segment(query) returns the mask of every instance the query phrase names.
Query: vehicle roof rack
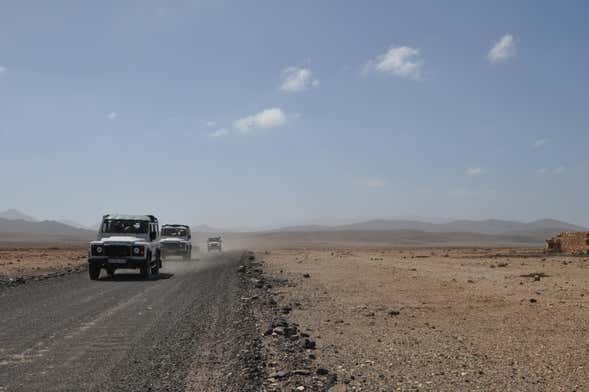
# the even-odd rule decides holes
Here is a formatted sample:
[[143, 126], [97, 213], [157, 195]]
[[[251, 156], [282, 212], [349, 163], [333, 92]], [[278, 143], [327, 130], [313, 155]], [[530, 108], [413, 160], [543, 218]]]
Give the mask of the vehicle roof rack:
[[131, 220], [140, 220], [144, 221], [157, 222], [157, 218], [153, 215], [141, 215], [121, 214], [105, 214], [104, 216], [103, 214], [103, 219], [110, 219]]

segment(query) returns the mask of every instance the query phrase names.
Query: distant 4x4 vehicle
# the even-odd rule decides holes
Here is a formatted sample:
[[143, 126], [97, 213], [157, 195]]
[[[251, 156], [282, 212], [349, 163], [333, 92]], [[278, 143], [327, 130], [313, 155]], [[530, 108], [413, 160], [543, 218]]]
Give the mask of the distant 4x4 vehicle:
[[90, 279], [95, 280], [99, 278], [101, 269], [105, 269], [109, 276], [114, 275], [116, 269], [140, 269], [142, 277], [149, 280], [153, 275], [158, 275], [162, 265], [160, 245], [160, 237], [158, 221], [153, 215], [128, 215], [108, 214], [103, 216], [102, 222], [99, 229], [97, 240], [91, 242], [88, 257]]
[[191, 234], [190, 227], [186, 225], [176, 224], [167, 224], [162, 226], [161, 231], [161, 238], [160, 242], [161, 246], [161, 253], [163, 258], [170, 256], [180, 256], [185, 260], [191, 260], [192, 251]]
[[208, 252], [210, 252], [214, 250], [221, 252], [222, 250], [222, 240], [220, 236], [216, 236], [218, 237], [212, 237], [208, 238], [207, 244], [207, 248]]

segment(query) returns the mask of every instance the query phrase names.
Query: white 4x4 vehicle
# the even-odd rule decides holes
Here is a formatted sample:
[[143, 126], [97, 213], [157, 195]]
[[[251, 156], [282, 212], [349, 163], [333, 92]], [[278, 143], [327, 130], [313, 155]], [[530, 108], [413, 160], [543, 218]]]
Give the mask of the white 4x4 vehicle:
[[216, 236], [218, 237], [212, 237], [208, 238], [207, 244], [207, 248], [208, 252], [215, 250], [219, 252], [223, 251], [222, 250], [222, 240], [220, 236]]
[[192, 251], [191, 234], [190, 227], [186, 225], [174, 224], [166, 224], [161, 227], [161, 238], [160, 242], [161, 246], [161, 254], [163, 259], [169, 256], [181, 256], [185, 260], [191, 260]]
[[140, 269], [142, 276], [146, 279], [150, 279], [152, 275], [158, 275], [162, 264], [160, 246], [160, 237], [158, 221], [153, 215], [126, 215], [106, 214], [103, 218], [98, 234], [97, 241], [91, 241], [88, 258], [90, 279], [94, 280], [98, 279], [102, 268], [106, 270], [109, 276], [113, 276], [116, 269]]

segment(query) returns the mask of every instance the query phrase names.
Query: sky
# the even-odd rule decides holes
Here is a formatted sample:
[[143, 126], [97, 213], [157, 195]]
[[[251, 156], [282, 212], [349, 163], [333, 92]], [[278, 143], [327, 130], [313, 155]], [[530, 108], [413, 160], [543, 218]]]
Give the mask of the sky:
[[3, 0], [0, 23], [0, 209], [16, 208], [40, 219], [69, 219], [88, 225], [97, 223], [103, 213], [156, 213], [161, 221], [228, 227], [259, 227], [392, 217], [493, 218], [529, 221], [549, 217], [589, 226], [589, 118], [589, 44], [589, 2], [519, 1], [393, 1], [207, 1], [105, 0], [100, 2]]

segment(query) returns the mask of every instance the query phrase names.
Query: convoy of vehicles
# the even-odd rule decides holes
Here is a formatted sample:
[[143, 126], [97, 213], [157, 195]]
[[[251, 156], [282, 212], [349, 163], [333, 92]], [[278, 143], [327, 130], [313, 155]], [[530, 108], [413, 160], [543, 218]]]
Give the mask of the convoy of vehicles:
[[207, 248], [208, 252], [210, 252], [214, 250], [220, 252], [222, 251], [222, 240], [220, 236], [216, 236], [218, 237], [212, 237], [208, 238], [207, 244]]
[[160, 239], [162, 257], [166, 258], [170, 256], [180, 256], [185, 260], [191, 260], [192, 251], [191, 234], [190, 227], [186, 225], [174, 224], [167, 224], [162, 226], [161, 231], [161, 241]]
[[[103, 268], [110, 277], [114, 276], [116, 269], [139, 269], [142, 277], [146, 280], [158, 275], [164, 258], [170, 256], [180, 256], [185, 260], [191, 260], [193, 247], [190, 226], [179, 224], [164, 224], [160, 229], [158, 219], [152, 215], [132, 215], [108, 214], [103, 216], [96, 240], [91, 242], [88, 251], [88, 268], [90, 279], [97, 280]], [[209, 238], [207, 242], [208, 253], [213, 250], [222, 251], [222, 241], [221, 236]]]
[[132, 269], [139, 269], [143, 278], [149, 279], [154, 275], [158, 275], [162, 265], [160, 243], [160, 235], [158, 221], [153, 215], [128, 215], [108, 214], [103, 216], [96, 240], [90, 243], [88, 259], [89, 264], [88, 268], [90, 279], [95, 280], [99, 278], [102, 269], [105, 269], [109, 276], [113, 275], [118, 268]]

